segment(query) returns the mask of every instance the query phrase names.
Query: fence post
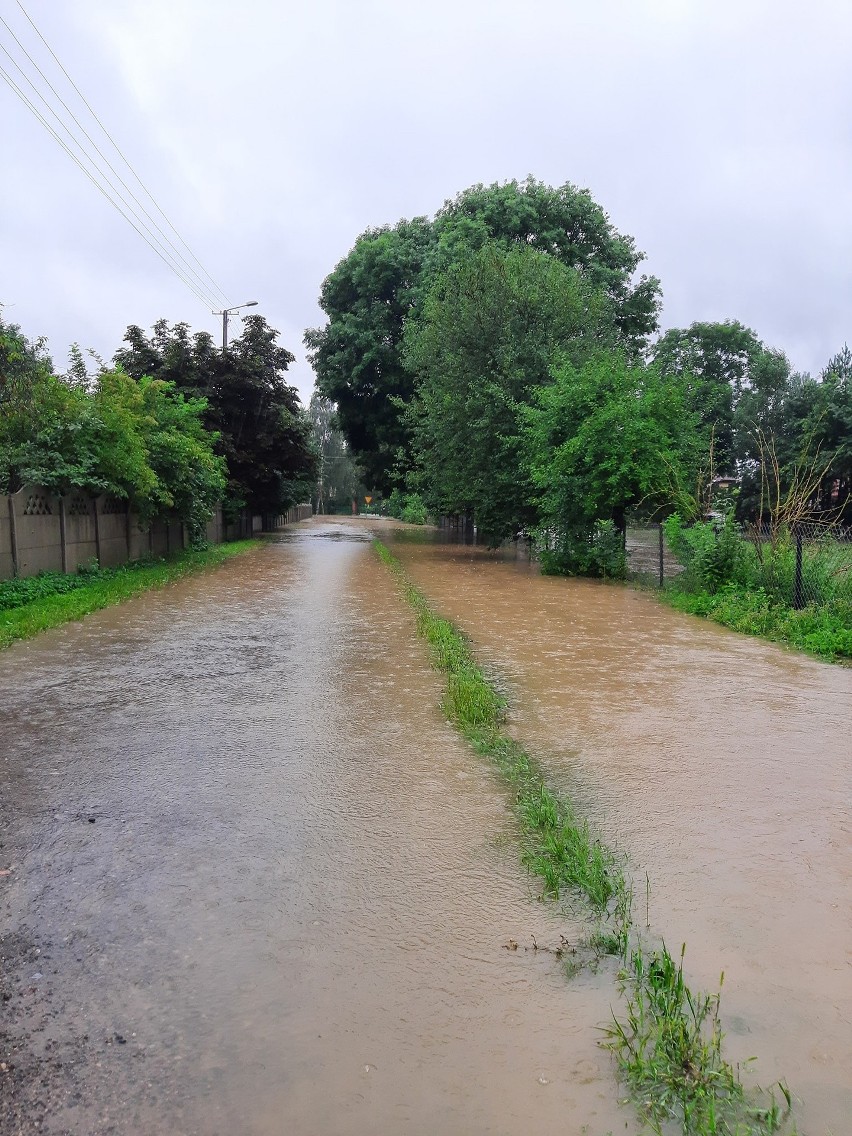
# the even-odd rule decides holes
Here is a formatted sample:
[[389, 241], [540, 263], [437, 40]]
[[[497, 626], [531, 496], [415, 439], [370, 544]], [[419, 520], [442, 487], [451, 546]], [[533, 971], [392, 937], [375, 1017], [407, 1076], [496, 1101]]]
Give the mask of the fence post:
[[59, 500], [60, 541], [61, 567], [62, 573], [67, 573], [67, 549], [66, 526], [66, 515], [65, 500], [64, 496], [60, 495]]
[[662, 589], [664, 585], [664, 534], [663, 525], [661, 522], [658, 527], [659, 566], [659, 587]]
[[14, 576], [17, 578], [20, 573], [19, 552], [18, 547], [14, 496], [9, 494], [7, 500], [10, 525], [10, 536], [11, 552]]
[[795, 560], [795, 573], [793, 603], [793, 609], [798, 610], [804, 607], [803, 594], [803, 576], [802, 572], [803, 564], [802, 533], [801, 528], [797, 526], [795, 530], [796, 547]]
[[94, 527], [96, 551], [96, 558], [99, 568], [101, 565], [102, 554], [101, 545], [100, 526], [98, 510], [98, 498], [94, 497], [92, 502], [94, 509]]

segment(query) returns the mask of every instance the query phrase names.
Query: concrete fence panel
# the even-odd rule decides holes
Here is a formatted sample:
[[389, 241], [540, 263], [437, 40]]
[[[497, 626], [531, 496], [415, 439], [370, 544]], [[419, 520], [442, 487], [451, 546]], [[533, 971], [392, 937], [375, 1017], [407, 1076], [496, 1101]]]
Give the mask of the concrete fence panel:
[[[189, 540], [185, 524], [173, 518], [160, 518], [149, 526], [142, 526], [137, 516], [129, 511], [126, 500], [107, 496], [91, 497], [76, 490], [62, 498], [39, 486], [27, 486], [16, 493], [0, 498], [0, 580], [33, 575], [43, 571], [76, 571], [80, 566], [95, 562], [105, 567], [114, 567], [130, 561], [170, 555], [188, 547]], [[221, 506], [217, 507], [207, 526], [206, 537], [210, 544], [249, 536], [258, 529], [261, 519], [244, 512], [235, 525], [224, 525]], [[310, 505], [299, 505], [285, 515], [288, 522], [312, 515]]]
[[42, 571], [64, 571], [64, 512], [61, 500], [40, 486], [30, 486], [11, 496], [14, 523], [18, 574], [22, 576], [30, 576]]
[[12, 578], [16, 573], [16, 566], [13, 554], [12, 525], [12, 503], [10, 498], [0, 498], [0, 580]]
[[160, 521], [152, 523], [150, 530], [150, 554], [154, 557], [158, 558], [166, 556], [169, 552], [168, 531], [168, 525]]
[[127, 502], [119, 498], [100, 496], [95, 501], [96, 515], [98, 528], [99, 562], [106, 567], [115, 567], [134, 557], [131, 548], [129, 534], [131, 526], [135, 523], [134, 518], [129, 514]]
[[64, 523], [65, 533], [65, 571], [74, 572], [78, 567], [95, 561], [100, 562], [98, 543], [98, 529], [96, 509], [96, 501], [80, 493], [67, 496], [62, 502], [65, 515]]

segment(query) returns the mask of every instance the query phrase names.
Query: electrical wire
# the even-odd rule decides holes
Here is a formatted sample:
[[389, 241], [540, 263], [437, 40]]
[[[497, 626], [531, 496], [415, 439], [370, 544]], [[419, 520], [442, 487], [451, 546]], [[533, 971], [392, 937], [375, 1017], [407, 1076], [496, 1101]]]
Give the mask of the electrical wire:
[[204, 275], [227, 304], [228, 298], [226, 294], [192, 251], [168, 217], [156, 201], [133, 167], [65, 68], [24, 7], [20, 0], [16, 0], [17, 5], [75, 92], [115, 151], [124, 163], [157, 211]]
[[[202, 303], [210, 307], [227, 306], [226, 294], [207, 271], [174, 227], [100, 121], [22, 5], [18, 0], [18, 6], [96, 122], [155, 208], [198, 266], [198, 270], [193, 267], [124, 180], [67, 104], [2, 16], [0, 21], [38, 75], [102, 161], [97, 160], [55, 109], [8, 49], [0, 43], [0, 48], [52, 117], [93, 170], [94, 174], [84, 165], [8, 72], [0, 65], [0, 75], [73, 161], [145, 242]], [[116, 184], [116, 180], [126, 192], [127, 197]]]
[[174, 265], [160, 251], [147, 236], [123, 210], [96, 178], [82, 163], [21, 89], [0, 63], [0, 75], [24, 103], [91, 182], [116, 209], [146, 243], [196, 296], [205, 305], [210, 301], [198, 291], [189, 279], [183, 276]]
[[[109, 201], [114, 205], [125, 219], [130, 220], [114, 198], [121, 202], [139, 224], [132, 225], [152, 248], [152, 240], [158, 247], [155, 251], [173, 271], [179, 270], [181, 279], [186, 283], [189, 273], [176, 264], [167, 249], [148, 225], [142, 220], [129, 202], [111, 182], [108, 176], [98, 165], [73, 134], [4, 46], [0, 43], [0, 48], [50, 114], [98, 175], [106, 182], [106, 190], [101, 182], [96, 182]], [[207, 304], [215, 302], [200, 281], [193, 281], [193, 292]], [[10, 77], [4, 68], [3, 75], [20, 97], [24, 94], [18, 85], [10, 82]], [[80, 168], [91, 175], [63, 141], [63, 148], [73, 157]], [[26, 105], [35, 113], [36, 107], [29, 98], [25, 98]], [[48, 122], [39, 111], [36, 116], [48, 128]], [[62, 141], [53, 128], [49, 127], [51, 135], [58, 141]], [[144, 235], [138, 226], [145, 230]]]

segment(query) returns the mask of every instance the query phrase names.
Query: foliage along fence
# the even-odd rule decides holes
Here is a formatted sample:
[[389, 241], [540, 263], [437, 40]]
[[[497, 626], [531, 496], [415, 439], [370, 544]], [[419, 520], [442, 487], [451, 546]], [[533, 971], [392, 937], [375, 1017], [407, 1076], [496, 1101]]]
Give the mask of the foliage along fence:
[[[40, 486], [29, 485], [0, 501], [0, 580], [35, 575], [42, 571], [73, 572], [79, 567], [95, 561], [101, 566], [111, 567], [135, 560], [165, 556], [188, 547], [186, 526], [174, 518], [159, 518], [147, 526], [142, 525], [125, 500], [107, 496], [92, 497], [81, 492], [58, 496]], [[223, 523], [221, 507], [217, 507], [207, 526], [206, 539], [210, 544], [250, 536], [262, 529], [273, 529], [311, 516], [311, 504], [300, 504], [275, 517], [261, 517], [243, 513], [233, 525]]]
[[852, 603], [852, 530], [837, 526], [802, 523], [791, 527], [751, 524], [740, 530], [737, 526], [704, 524], [674, 529], [669, 535], [675, 537], [676, 549], [672, 549], [661, 525], [632, 526], [628, 528], [626, 546], [630, 575], [663, 585], [667, 579], [678, 576], [678, 586], [686, 591], [701, 590], [713, 592], [728, 584], [751, 590], [761, 589], [769, 598], [798, 610], [811, 604], [823, 606], [836, 601]]

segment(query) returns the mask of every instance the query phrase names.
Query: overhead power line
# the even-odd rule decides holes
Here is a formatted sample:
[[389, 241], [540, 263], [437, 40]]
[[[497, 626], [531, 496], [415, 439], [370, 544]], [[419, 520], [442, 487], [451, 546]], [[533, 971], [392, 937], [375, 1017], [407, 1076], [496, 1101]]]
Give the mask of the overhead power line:
[[[2, 16], [0, 22], [32, 69], [28, 72], [27, 66], [0, 42], [0, 49], [55, 123], [58, 131], [7, 70], [0, 64], [0, 76], [87, 177], [153, 251], [203, 304], [214, 307], [227, 304], [227, 295], [200, 262], [155, 200], [84, 97], [19, 0], [18, 6], [100, 129], [153, 206], [188, 254], [184, 255], [160, 224], [118, 172]], [[57, 103], [66, 114], [57, 109]]]
[[152, 204], [207, 280], [213, 285], [217, 293], [227, 302], [227, 297], [215, 280], [185, 242], [178, 231], [156, 201], [133, 167], [65, 68], [27, 12], [20, 0], [16, 0], [19, 8], [86, 108], [93, 119]]
[[[176, 261], [189, 276], [195, 277], [201, 290], [206, 291], [208, 287], [171, 241], [165, 238], [165, 245], [160, 238], [162, 231], [155, 220], [139, 201], [65, 102], [26, 50], [5, 20], [0, 15], [0, 23], [4, 26], [33, 67], [85, 138], [89, 142], [110, 172], [129, 195], [136, 208], [113, 183], [110, 187], [167, 256], [176, 256]], [[109, 176], [68, 126], [4, 45], [0, 42], [0, 48], [33, 92], [74, 145], [92, 165], [109, 182]], [[151, 225], [146, 224], [140, 213], [150, 221]]]
[[106, 198], [164, 262], [187, 286], [203, 304], [209, 301], [197, 291], [190, 281], [181, 275], [175, 267], [156, 247], [110, 195], [108, 191], [84, 165], [51, 126], [25, 94], [17, 85], [5, 69], [0, 64], [0, 75], [36, 117], [92, 183]]

